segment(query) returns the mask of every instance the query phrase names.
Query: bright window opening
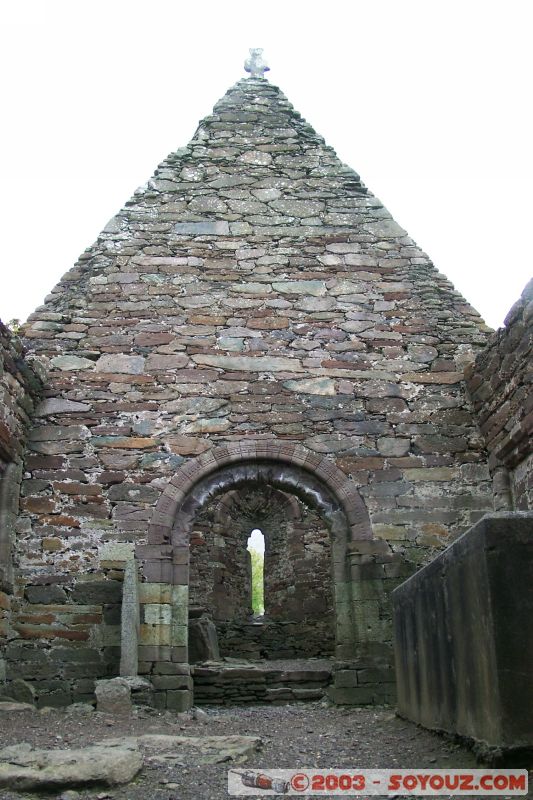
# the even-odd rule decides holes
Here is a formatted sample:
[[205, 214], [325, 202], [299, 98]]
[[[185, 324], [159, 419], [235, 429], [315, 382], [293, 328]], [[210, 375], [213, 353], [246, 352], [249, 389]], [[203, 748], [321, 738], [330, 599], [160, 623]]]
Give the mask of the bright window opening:
[[252, 600], [251, 602], [254, 615], [261, 616], [264, 614], [264, 555], [265, 547], [264, 536], [259, 529], [253, 529], [248, 539], [247, 548], [251, 557], [251, 582]]

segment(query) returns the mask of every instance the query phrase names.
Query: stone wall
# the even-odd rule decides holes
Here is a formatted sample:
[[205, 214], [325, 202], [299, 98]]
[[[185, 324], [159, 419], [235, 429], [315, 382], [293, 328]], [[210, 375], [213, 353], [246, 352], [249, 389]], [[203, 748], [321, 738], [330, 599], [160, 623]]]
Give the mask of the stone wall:
[[20, 339], [15, 335], [0, 321], [0, 460], [3, 470], [8, 463], [20, 463], [23, 455], [27, 427], [40, 394], [44, 378], [44, 367], [36, 357], [28, 357]]
[[531, 670], [533, 657], [533, 512], [506, 513], [486, 516], [431, 563], [419, 571], [394, 591], [395, 641], [398, 708], [401, 714], [427, 727], [468, 738], [485, 754], [527, 750], [533, 747], [531, 712], [533, 705], [533, 685]]
[[[319, 515], [292, 496], [268, 487], [261, 489], [256, 487], [229, 492], [218, 503], [210, 504], [196, 520], [190, 543], [190, 605], [204, 607], [216, 623], [221, 653], [225, 656], [267, 658], [300, 657], [332, 654], [334, 644], [333, 585], [330, 533], [325, 522]], [[265, 538], [264, 577], [265, 615], [261, 624], [251, 622], [251, 578], [247, 540], [253, 528], [260, 528]]]
[[331, 681], [331, 662], [321, 660], [310, 662], [292, 662], [288, 669], [282, 661], [252, 665], [248, 664], [200, 665], [192, 668], [194, 683], [194, 697], [195, 705], [227, 705], [248, 703], [259, 704], [270, 704], [289, 703], [297, 701], [316, 701], [323, 698]]
[[0, 685], [5, 679], [7, 673], [3, 643], [11, 633], [11, 610], [17, 607], [13, 597], [15, 575], [13, 559], [16, 519], [19, 509], [19, 498], [22, 473], [22, 460], [27, 427], [42, 386], [43, 370], [39, 362], [26, 359], [21, 342], [0, 321]]
[[[115, 665], [119, 631], [116, 608], [123, 561], [108, 557], [110, 546], [135, 546], [145, 583], [167, 600], [143, 602], [139, 654], [145, 674], [187, 662], [187, 619], [173, 605], [173, 590], [186, 599], [188, 579], [190, 506], [198, 513], [213, 496], [258, 480], [319, 505], [355, 537], [375, 537], [371, 549], [348, 560], [346, 536], [332, 540], [337, 651], [351, 657], [353, 635], [373, 638], [372, 648], [390, 662], [390, 603], [382, 586], [422, 564], [493, 506], [486, 457], [463, 381], [464, 362], [485, 343], [487, 327], [378, 201], [269, 82], [254, 78], [236, 84], [201, 124], [190, 145], [168, 156], [29, 319], [24, 331], [32, 351], [49, 358], [49, 379], [29, 437], [17, 549], [21, 602], [13, 625], [29, 676], [33, 658], [42, 659], [64, 696], [78, 697], [100, 671]], [[217, 473], [203, 495], [190, 481], [219, 459], [237, 471]], [[285, 447], [302, 447], [288, 471], [284, 466]], [[249, 443], [261, 454], [248, 462], [238, 452]], [[77, 676], [67, 678], [63, 665], [77, 659]], [[366, 571], [363, 591], [352, 576]], [[263, 447], [272, 444], [267, 465], [262, 462]], [[274, 457], [281, 469], [271, 478]]]
[[467, 384], [489, 455], [489, 465], [494, 478], [494, 494], [497, 509], [533, 510], [533, 279], [525, 288], [520, 299], [511, 309], [505, 320], [505, 327], [495, 332], [488, 341], [486, 348], [466, 371]]

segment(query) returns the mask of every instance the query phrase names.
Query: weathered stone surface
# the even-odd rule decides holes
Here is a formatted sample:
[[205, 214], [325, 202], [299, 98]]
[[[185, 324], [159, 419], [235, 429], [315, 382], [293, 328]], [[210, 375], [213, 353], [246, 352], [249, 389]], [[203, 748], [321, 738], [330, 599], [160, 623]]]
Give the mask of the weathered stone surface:
[[61, 398], [51, 398], [41, 402], [37, 407], [35, 413], [36, 417], [49, 416], [59, 414], [80, 412], [89, 411], [91, 407], [89, 404], [85, 403], [77, 402]]
[[33, 705], [35, 704], [35, 688], [29, 683], [21, 678], [17, 678], [10, 683], [9, 692], [14, 701], [18, 703], [26, 705], [26, 704]]
[[97, 711], [120, 716], [130, 714], [132, 710], [131, 693], [131, 689], [125, 680], [122, 677], [108, 680], [100, 680], [96, 682], [95, 692], [97, 703]]
[[284, 294], [291, 295], [322, 296], [326, 294], [326, 287], [324, 281], [312, 280], [302, 280], [298, 281], [293, 281], [273, 282], [273, 289]]
[[220, 657], [216, 627], [210, 619], [206, 617], [202, 617], [197, 619], [191, 619], [189, 623], [188, 643], [189, 645], [189, 656], [191, 664], [207, 661], [218, 661]]
[[198, 355], [192, 358], [197, 363], [229, 370], [250, 371], [265, 371], [278, 372], [282, 371], [297, 372], [302, 371], [302, 367], [298, 361], [287, 358], [256, 356], [258, 357], [242, 356], [220, 356]]
[[468, 389], [477, 415], [481, 432], [490, 455], [490, 465], [494, 474], [495, 510], [525, 510], [533, 508], [533, 460], [531, 443], [533, 439], [533, 417], [531, 413], [531, 365], [533, 341], [533, 317], [532, 311], [533, 279], [524, 288], [522, 295], [506, 317], [505, 328], [492, 335], [485, 350], [479, 354], [474, 363], [467, 363], [465, 371]]
[[67, 598], [66, 592], [62, 587], [55, 585], [48, 586], [28, 586], [25, 591], [25, 595], [30, 603], [41, 604], [62, 604], [66, 602]]
[[73, 787], [97, 784], [112, 786], [129, 783], [142, 767], [142, 756], [134, 743], [105, 743], [105, 745], [95, 745], [80, 749], [65, 750], [57, 749], [52, 750], [34, 749], [27, 742], [0, 749], [0, 787], [21, 791], [42, 790], [59, 790], [65, 787]]
[[335, 395], [335, 385], [334, 381], [328, 378], [317, 378], [313, 379], [293, 380], [284, 382], [284, 386], [289, 390], [305, 394], [322, 395]]
[[173, 452], [182, 455], [197, 455], [202, 453], [210, 447], [209, 443], [207, 441], [188, 436], [172, 436], [167, 438], [168, 445]]
[[33, 426], [29, 436], [30, 441], [37, 441], [52, 442], [60, 440], [70, 440], [68, 441], [87, 439], [90, 435], [90, 431], [86, 426], [76, 425], [68, 425], [64, 426], [56, 425]]
[[161, 370], [170, 370], [179, 369], [187, 365], [189, 358], [183, 355], [152, 355], [147, 358], [146, 369], [149, 372]]
[[[120, 673], [121, 677], [132, 677], [138, 675], [138, 650], [140, 627], [138, 576], [138, 567], [131, 551], [125, 565], [121, 609], [121, 632]], [[102, 697], [102, 702], [108, 702]]]
[[174, 228], [174, 232], [181, 235], [190, 235], [194, 236], [199, 235], [229, 235], [229, 226], [227, 222], [223, 221], [214, 221], [192, 222], [175, 223]]
[[194, 758], [194, 763], [199, 765], [216, 764], [230, 762], [239, 764], [244, 763], [261, 748], [262, 741], [259, 737], [234, 735], [224, 736], [209, 735], [197, 736], [180, 736], [160, 734], [147, 734], [140, 736], [105, 740], [101, 746], [119, 747], [126, 746], [134, 748], [139, 747], [144, 754], [145, 762], [155, 764], [159, 763], [167, 765], [177, 762], [179, 766], [187, 756]]
[[392, 219], [384, 219], [377, 222], [369, 223], [365, 227], [368, 232], [379, 238], [394, 238], [400, 236], [405, 236], [406, 234], [405, 230]]
[[72, 371], [94, 369], [95, 365], [95, 362], [89, 359], [82, 357], [70, 355], [63, 356], [58, 356], [51, 359], [51, 366], [62, 371]]
[[120, 603], [122, 592], [122, 582], [111, 580], [92, 580], [84, 582], [78, 582], [73, 592], [72, 598], [74, 602], [83, 604], [114, 603]]
[[141, 356], [133, 356], [121, 354], [101, 355], [96, 363], [95, 368], [97, 372], [133, 374], [142, 374], [144, 370], [144, 365], [145, 359]]
[[530, 712], [533, 701], [533, 685], [530, 679], [530, 666], [533, 661], [533, 600], [531, 591], [533, 556], [533, 512], [488, 514], [432, 562], [399, 587], [393, 594], [395, 613], [395, 648], [398, 679], [398, 706], [401, 714], [427, 727], [470, 738], [485, 750], [501, 752], [527, 750], [533, 746]]

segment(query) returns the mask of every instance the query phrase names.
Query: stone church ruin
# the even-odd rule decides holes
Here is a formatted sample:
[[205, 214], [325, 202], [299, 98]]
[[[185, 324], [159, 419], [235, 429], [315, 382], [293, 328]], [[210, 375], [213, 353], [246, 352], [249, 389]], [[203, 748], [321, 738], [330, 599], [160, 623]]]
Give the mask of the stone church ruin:
[[[201, 122], [190, 144], [166, 157], [23, 326], [22, 343], [3, 326], [0, 330], [0, 677], [4, 695], [31, 698], [41, 707], [94, 701], [96, 681], [120, 676], [146, 678], [150, 700], [157, 708], [187, 710], [195, 702], [272, 701], [321, 696], [327, 683], [331, 701], [354, 705], [396, 702], [391, 594], [487, 515], [505, 511], [507, 546], [499, 555], [514, 552], [513, 519], [520, 518], [520, 557], [514, 562], [517, 573], [527, 568], [533, 504], [531, 355], [532, 283], [510, 313], [505, 328], [494, 334], [362, 182], [264, 76], [266, 66], [256, 54], [247, 66], [250, 76], [236, 83]], [[449, 611], [442, 596], [434, 605], [405, 597], [406, 589], [425, 592], [411, 580], [395, 593], [400, 710], [423, 724], [497, 742], [499, 734], [456, 722], [457, 685], [446, 688], [449, 717], [427, 712], [439, 690], [439, 677], [458, 657], [451, 652], [417, 661], [427, 624], [439, 627]], [[247, 539], [255, 527], [265, 535], [265, 616], [252, 618]], [[518, 652], [505, 667], [524, 698], [527, 694]], [[290, 659], [305, 660], [291, 690], [280, 676]], [[509, 746], [525, 746], [528, 735], [522, 727]], [[508, 694], [501, 714], [513, 714], [516, 698]], [[508, 608], [532, 601], [509, 592]], [[311, 658], [329, 663], [314, 675]], [[501, 663], [495, 655], [492, 675], [497, 683]]]

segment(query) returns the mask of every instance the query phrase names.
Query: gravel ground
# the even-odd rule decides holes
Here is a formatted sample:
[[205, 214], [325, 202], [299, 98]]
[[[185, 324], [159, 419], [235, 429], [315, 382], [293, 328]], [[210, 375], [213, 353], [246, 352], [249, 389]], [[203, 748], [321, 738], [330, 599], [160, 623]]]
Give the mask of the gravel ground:
[[[13, 713], [0, 721], [0, 746], [27, 741], [38, 747], [52, 748], [78, 747], [110, 738], [150, 733], [198, 736], [204, 734], [224, 736], [234, 734], [260, 736], [262, 748], [245, 766], [252, 768], [412, 768], [479, 768], [473, 754], [459, 745], [396, 717], [391, 710], [337, 708], [318, 703], [268, 706], [255, 706], [205, 709], [198, 720], [183, 715], [140, 709], [129, 718], [113, 718], [96, 712], [84, 717], [57, 710]], [[146, 766], [133, 782], [124, 787], [81, 789], [65, 794], [63, 799], [134, 800], [224, 800], [227, 796], [227, 775], [230, 764], [198, 766], [185, 759], [181, 765], [165, 766]], [[38, 795], [0, 790], [1, 800], [20, 800]], [[47, 797], [61, 797], [57, 792]]]

